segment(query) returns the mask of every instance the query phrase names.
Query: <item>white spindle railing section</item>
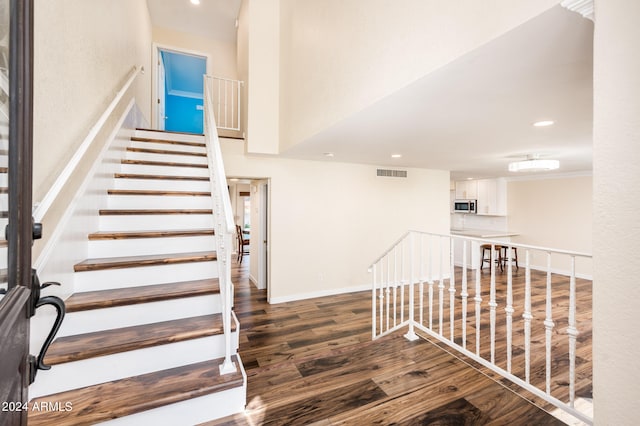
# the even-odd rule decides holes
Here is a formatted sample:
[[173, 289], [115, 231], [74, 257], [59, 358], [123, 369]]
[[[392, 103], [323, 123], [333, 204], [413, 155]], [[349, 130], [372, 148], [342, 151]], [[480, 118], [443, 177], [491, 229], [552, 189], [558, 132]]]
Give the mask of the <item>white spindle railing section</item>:
[[231, 359], [232, 348], [231, 341], [232, 318], [231, 311], [233, 304], [233, 285], [231, 279], [231, 253], [233, 249], [232, 242], [235, 229], [229, 194], [226, 182], [226, 178], [214, 112], [214, 105], [213, 77], [204, 76], [204, 120], [205, 138], [211, 186], [212, 207], [214, 216], [216, 248], [220, 291], [222, 299], [222, 312], [225, 343], [225, 359], [220, 368], [221, 374], [225, 374], [235, 372], [237, 367]]
[[[372, 334], [375, 339], [408, 326], [407, 339], [417, 339], [416, 330], [443, 342], [587, 424], [592, 424], [592, 418], [576, 409], [577, 349], [582, 350], [580, 378], [582, 386], [590, 385], [591, 371], [585, 359], [591, 359], [590, 345], [578, 349], [576, 258], [591, 261], [589, 254], [460, 236], [409, 231], [369, 267], [373, 277], [372, 306]], [[469, 250], [480, 251], [482, 244], [490, 247], [490, 267], [482, 270], [483, 262], [475, 266], [475, 284], [468, 285]], [[515, 265], [518, 249], [523, 256], [525, 265]], [[558, 264], [569, 264], [568, 271], [558, 270]], [[583, 281], [583, 289], [589, 288], [590, 281]], [[589, 317], [583, 323], [590, 332]], [[581, 305], [591, 315], [591, 306]], [[590, 293], [580, 303], [588, 303], [590, 297]], [[562, 330], [555, 327], [560, 323], [567, 325]], [[552, 270], [552, 255], [557, 264]], [[503, 262], [497, 262], [499, 251]], [[437, 296], [433, 291], [437, 280]], [[447, 283], [449, 296], [445, 298]]]
[[240, 131], [241, 124], [240, 120], [241, 112], [241, 93], [242, 81], [214, 76], [208, 77], [211, 91], [211, 98], [213, 102], [213, 112], [215, 116], [215, 121], [219, 129], [236, 131]]

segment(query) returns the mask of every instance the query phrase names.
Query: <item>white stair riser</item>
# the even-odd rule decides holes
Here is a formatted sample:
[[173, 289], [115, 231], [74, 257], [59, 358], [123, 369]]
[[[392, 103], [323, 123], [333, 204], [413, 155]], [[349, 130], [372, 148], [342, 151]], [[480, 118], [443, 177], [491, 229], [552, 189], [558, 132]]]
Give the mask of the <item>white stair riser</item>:
[[126, 154], [126, 159], [133, 160], [153, 161], [166, 162], [170, 162], [192, 164], [207, 164], [207, 158], [205, 157], [188, 155], [170, 154], [147, 153], [143, 152], [134, 152], [128, 151]]
[[8, 174], [6, 173], [0, 173], [0, 186], [3, 187], [7, 187], [8, 185]]
[[243, 412], [245, 408], [246, 394], [246, 385], [244, 386], [230, 389], [220, 392], [164, 406], [102, 423], [105, 426], [130, 426], [149, 425], [160, 426], [191, 425], [198, 424]]
[[103, 290], [114, 288], [122, 288], [182, 281], [187, 281], [218, 277], [218, 267], [216, 261], [194, 262], [175, 264], [114, 269], [74, 273], [74, 288], [76, 292]]
[[181, 134], [171, 133], [162, 133], [150, 131], [142, 130], [136, 130], [134, 136], [141, 138], [158, 139], [165, 140], [182, 141], [204, 143], [204, 136], [202, 135]]
[[[224, 335], [216, 335], [198, 339], [194, 339], [98, 357], [55, 365], [49, 370], [39, 372], [37, 379], [29, 389], [29, 397], [33, 398], [115, 380], [195, 363], [224, 356]], [[238, 342], [237, 333], [232, 333], [232, 348], [237, 348]]]
[[214, 220], [212, 214], [184, 214], [166, 215], [104, 215], [99, 217], [99, 229], [103, 231], [126, 231], [149, 230], [167, 230], [194, 229], [213, 228], [214, 224]]
[[152, 255], [165, 253], [169, 252], [173, 253], [215, 250], [215, 238], [212, 234], [207, 236], [178, 237], [164, 238], [147, 238], [104, 240], [95, 240], [89, 241], [88, 250], [88, 258], [96, 258], [110, 257], [115, 254], [122, 256]]
[[131, 164], [121, 164], [121, 173], [132, 173], [145, 174], [158, 175], [181, 176], [200, 176], [209, 177], [209, 172], [208, 168], [194, 167], [172, 166], [151, 165]]
[[186, 152], [205, 153], [207, 149], [204, 147], [172, 144], [162, 143], [148, 142], [132, 141], [131, 146], [133, 148], [153, 149], [158, 150], [166, 150]]
[[107, 208], [112, 209], [204, 209], [212, 209], [212, 200], [210, 196], [176, 196], [168, 195], [164, 196], [160, 195], [109, 195], [107, 201]]
[[144, 179], [122, 178], [114, 179], [114, 189], [150, 190], [165, 190], [188, 191], [211, 191], [211, 185], [209, 181], [174, 180], [160, 179]]
[[68, 336], [124, 327], [148, 324], [203, 315], [207, 315], [221, 312], [221, 301], [219, 293], [192, 297], [154, 302], [75, 312], [67, 314], [57, 336]]

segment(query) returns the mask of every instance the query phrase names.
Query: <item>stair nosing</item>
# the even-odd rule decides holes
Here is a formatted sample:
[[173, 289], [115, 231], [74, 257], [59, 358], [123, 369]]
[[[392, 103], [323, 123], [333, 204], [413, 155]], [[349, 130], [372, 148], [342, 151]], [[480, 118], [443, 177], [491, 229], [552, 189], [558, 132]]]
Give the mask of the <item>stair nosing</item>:
[[115, 240], [130, 239], [155, 238], [185, 237], [196, 236], [212, 236], [216, 234], [213, 228], [207, 229], [195, 229], [173, 230], [160, 230], [138, 231], [101, 231], [92, 233], [87, 236], [90, 241], [100, 241], [104, 240], [109, 241]]
[[202, 142], [182, 141], [176, 141], [165, 139], [154, 138], [136, 137], [131, 137], [131, 142], [157, 143], [161, 143], [173, 145], [177, 145], [197, 147], [206, 147], [206, 143]]
[[101, 209], [99, 211], [99, 215], [106, 216], [135, 215], [161, 215], [168, 214], [172, 215], [174, 214], [197, 215], [210, 215], [214, 212], [210, 209]]
[[77, 312], [148, 303], [168, 300], [186, 298], [219, 293], [219, 282], [218, 278], [205, 279], [153, 285], [81, 292], [72, 294], [65, 302], [67, 313]]
[[127, 173], [115, 173], [113, 178], [120, 179], [131, 179], [154, 180], [176, 180], [199, 181], [208, 181], [211, 179], [207, 176], [182, 176], [160, 175], [143, 174]]
[[142, 267], [163, 265], [167, 265], [196, 262], [213, 261], [218, 260], [215, 251], [201, 252], [177, 253], [139, 256], [130, 256], [89, 259], [74, 265], [74, 272], [85, 272], [136, 267]]
[[123, 159], [120, 164], [133, 165], [161, 166], [164, 167], [179, 167], [202, 168], [208, 168], [207, 164], [182, 163], [170, 162], [165, 162], [145, 160], [137, 160]]
[[[235, 374], [220, 375], [219, 366], [224, 358], [213, 359], [121, 379], [35, 398], [31, 403], [37, 403], [55, 399], [55, 401], [69, 401], [73, 403], [74, 411], [64, 412], [30, 411], [29, 422], [31, 426], [68, 423], [61, 423], [67, 419], [75, 424], [91, 424], [119, 418], [195, 398], [201, 397], [244, 386], [244, 378], [240, 366]], [[132, 390], [140, 402], [127, 396], [127, 390]], [[232, 354], [232, 361], [238, 366], [241, 362], [238, 356]], [[120, 400], [102, 397], [110, 393], [117, 395]], [[88, 399], [84, 406], [78, 402], [74, 398]], [[90, 400], [86, 395], [93, 395]]]
[[[51, 365], [56, 365], [143, 349], [223, 334], [221, 313], [144, 324], [59, 337], [52, 343], [46, 356], [44, 362]], [[68, 350], [74, 345], [80, 346], [83, 350]], [[232, 322], [232, 333], [235, 329], [235, 322]], [[121, 336], [127, 333], [131, 333], [128, 337]], [[110, 341], [109, 346], [104, 341]], [[58, 346], [64, 347], [58, 351]]]
[[147, 154], [170, 155], [179, 155], [199, 157], [207, 157], [206, 152], [177, 151], [171, 150], [165, 150], [145, 148], [129, 147], [125, 150], [128, 152], [133, 152]]
[[108, 195], [121, 195], [144, 196], [211, 196], [211, 192], [203, 191], [187, 191], [165, 190], [160, 190], [132, 189], [134, 190], [126, 189], [110, 189], [106, 191]]

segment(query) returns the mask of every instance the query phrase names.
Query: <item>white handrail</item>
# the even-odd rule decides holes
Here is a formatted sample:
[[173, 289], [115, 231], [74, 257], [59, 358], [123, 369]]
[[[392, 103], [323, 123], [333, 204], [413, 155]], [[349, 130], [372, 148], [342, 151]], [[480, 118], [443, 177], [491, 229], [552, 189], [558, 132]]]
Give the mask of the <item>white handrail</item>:
[[232, 237], [235, 231], [230, 199], [226, 182], [226, 178], [214, 112], [212, 78], [204, 75], [204, 129], [210, 179], [212, 203], [215, 226], [215, 237], [220, 291], [222, 299], [222, 312], [225, 343], [225, 359], [220, 368], [221, 375], [237, 371], [235, 365], [231, 359], [231, 333], [232, 319], [231, 312], [233, 297], [233, 286], [231, 280], [231, 263]]
[[[577, 305], [576, 258], [592, 259], [590, 254], [572, 251], [464, 236], [413, 231], [408, 231], [368, 267], [373, 276], [372, 303], [372, 337], [376, 339], [408, 326], [407, 339], [416, 338], [416, 329], [441, 341], [584, 422], [590, 424], [594, 421], [586, 414], [576, 409], [577, 350], [580, 323], [577, 319]], [[478, 250], [485, 244], [490, 247], [489, 276], [483, 279], [481, 271], [483, 259], [478, 263], [472, 251], [472, 261], [468, 263], [467, 251], [470, 246]], [[555, 278], [558, 282], [552, 283], [552, 275], [557, 276], [564, 273], [552, 271], [551, 255], [570, 261], [569, 278]], [[532, 302], [532, 295], [544, 296], [544, 316], [540, 316]], [[559, 380], [568, 382], [568, 392], [564, 394], [558, 389], [551, 390], [551, 385]], [[468, 293], [467, 271], [475, 268], [475, 285], [471, 286], [472, 295]], [[532, 253], [539, 253], [546, 256], [546, 265], [533, 265]], [[566, 361], [569, 370], [562, 372], [552, 370], [552, 362], [559, 365]], [[542, 341], [545, 357], [543, 364], [536, 356]], [[467, 348], [468, 338], [474, 339], [475, 353]], [[566, 324], [566, 329], [554, 331], [556, 321]], [[568, 308], [558, 301], [566, 298], [568, 280]], [[544, 271], [536, 273], [536, 281], [532, 280], [533, 269]], [[514, 337], [523, 351], [516, 352]], [[405, 281], [405, 267], [409, 271], [410, 281]], [[446, 281], [448, 285], [449, 298], [445, 298]], [[409, 319], [404, 321], [403, 312], [409, 312]], [[520, 266], [516, 249], [521, 249]], [[424, 291], [425, 282], [429, 285], [427, 295]], [[516, 274], [515, 267], [525, 269]], [[543, 330], [543, 338], [535, 336]], [[540, 369], [544, 369], [544, 377], [540, 377]], [[454, 255], [460, 247], [463, 253]], [[590, 346], [583, 346], [581, 350], [588, 350]], [[512, 367], [516, 359], [518, 368]], [[435, 294], [434, 281], [438, 284]], [[498, 262], [496, 249], [500, 251]], [[498, 288], [498, 274], [501, 280]]]
[[123, 97], [142, 68], [138, 68], [134, 65], [130, 72], [127, 80], [120, 90], [116, 94], [114, 98], [95, 124], [91, 128], [79, 147], [74, 154], [44, 197], [38, 204], [34, 211], [33, 215], [35, 222], [40, 222], [47, 212], [66, 184], [70, 177], [81, 162], [82, 158], [93, 143], [95, 138]]

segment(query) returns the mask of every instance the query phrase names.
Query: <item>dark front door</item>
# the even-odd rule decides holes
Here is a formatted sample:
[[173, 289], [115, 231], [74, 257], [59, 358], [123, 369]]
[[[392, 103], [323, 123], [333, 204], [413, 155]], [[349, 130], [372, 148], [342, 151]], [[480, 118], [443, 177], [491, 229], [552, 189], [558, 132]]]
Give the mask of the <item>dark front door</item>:
[[32, 0], [0, 0], [0, 294], [0, 425], [27, 425], [27, 392], [30, 376], [28, 343], [29, 339], [29, 319], [33, 312], [34, 303], [31, 290], [31, 251], [33, 227], [31, 214], [32, 202], [32, 24]]

